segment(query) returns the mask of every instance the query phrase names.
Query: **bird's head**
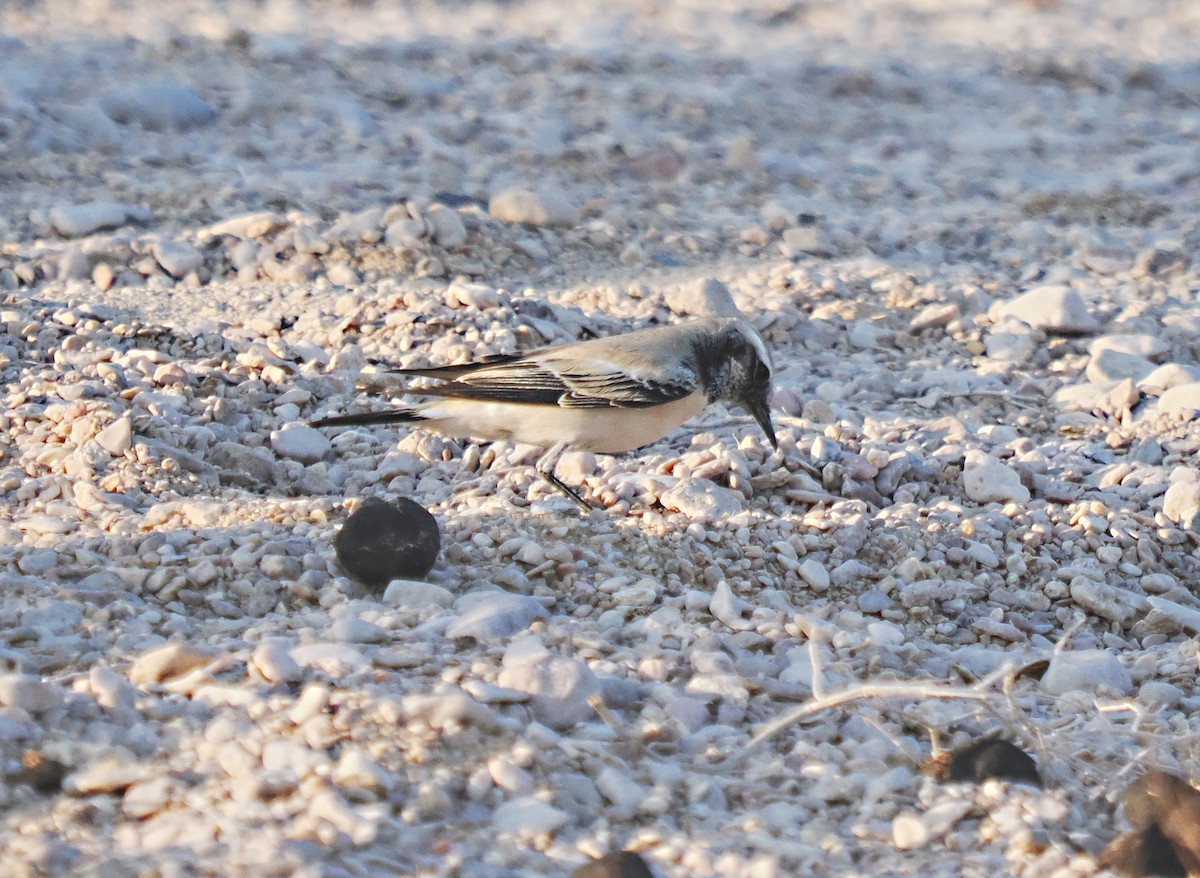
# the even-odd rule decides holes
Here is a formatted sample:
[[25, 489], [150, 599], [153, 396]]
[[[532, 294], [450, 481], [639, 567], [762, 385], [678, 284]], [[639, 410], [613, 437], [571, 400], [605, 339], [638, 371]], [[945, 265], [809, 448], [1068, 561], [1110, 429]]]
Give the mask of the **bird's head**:
[[770, 354], [758, 332], [749, 323], [739, 319], [726, 319], [716, 323], [713, 331], [698, 351], [700, 370], [706, 392], [710, 400], [733, 403], [747, 410], [763, 430], [774, 449], [779, 447], [770, 417], [769, 402], [773, 378], [773, 366]]

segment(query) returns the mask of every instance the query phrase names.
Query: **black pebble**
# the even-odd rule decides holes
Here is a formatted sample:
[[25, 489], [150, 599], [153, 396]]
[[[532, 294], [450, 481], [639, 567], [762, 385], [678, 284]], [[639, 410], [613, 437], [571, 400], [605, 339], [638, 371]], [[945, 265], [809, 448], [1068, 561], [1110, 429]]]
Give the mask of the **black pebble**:
[[952, 752], [940, 779], [946, 782], [981, 782], [992, 778], [1004, 781], [1028, 783], [1037, 786], [1041, 785], [1036, 764], [1028, 754], [1009, 742], [994, 738], [989, 738], [967, 745]]
[[423, 507], [408, 498], [398, 498], [393, 504], [371, 496], [347, 519], [333, 542], [338, 560], [349, 575], [373, 590], [381, 592], [393, 578], [420, 579], [427, 575], [436, 560], [440, 547], [440, 532], [435, 518]]
[[653, 878], [653, 874], [643, 858], [637, 853], [626, 851], [610, 853], [580, 867], [573, 873], [572, 878]]
[[[1200, 875], [1200, 792], [1183, 779], [1163, 771], [1150, 771], [1127, 786], [1124, 798], [1124, 814], [1134, 830], [1110, 844], [1101, 855], [1101, 862], [1120, 856], [1131, 859], [1130, 849], [1143, 858], [1135, 864], [1145, 866], [1144, 871], [1113, 869], [1127, 875], [1151, 874], [1172, 875], [1181, 874]], [[1160, 850], [1169, 850], [1182, 872], [1149, 871], [1153, 868], [1163, 868], [1161, 864], [1173, 865], [1171, 859]], [[1164, 840], [1166, 844], [1157, 844], [1158, 839]]]
[[23, 754], [22, 767], [11, 779], [14, 783], [28, 785], [40, 792], [46, 794], [58, 792], [61, 788], [62, 782], [69, 770], [64, 764], [46, 756], [39, 751], [28, 750]]
[[1138, 829], [1121, 836], [1109, 844], [1099, 856], [1098, 865], [1126, 878], [1152, 878], [1157, 875], [1166, 878], [1187, 878], [1187, 873], [1168, 840], [1154, 824], [1146, 828]]

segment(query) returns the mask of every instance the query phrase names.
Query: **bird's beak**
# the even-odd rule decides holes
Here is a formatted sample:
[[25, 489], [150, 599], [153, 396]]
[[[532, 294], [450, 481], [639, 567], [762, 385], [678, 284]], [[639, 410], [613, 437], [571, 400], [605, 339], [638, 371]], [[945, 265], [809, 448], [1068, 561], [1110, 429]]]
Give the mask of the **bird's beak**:
[[766, 399], [758, 400], [747, 400], [744, 405], [759, 425], [767, 437], [773, 449], [778, 449], [778, 443], [771, 420], [769, 407]]

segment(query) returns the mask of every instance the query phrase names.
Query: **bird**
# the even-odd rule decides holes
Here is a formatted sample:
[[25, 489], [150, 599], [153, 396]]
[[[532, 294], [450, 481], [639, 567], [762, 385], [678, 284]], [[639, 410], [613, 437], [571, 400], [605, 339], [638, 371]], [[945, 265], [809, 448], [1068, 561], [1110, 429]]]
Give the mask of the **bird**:
[[517, 441], [547, 449], [536, 465], [537, 473], [581, 506], [591, 507], [554, 473], [559, 459], [568, 448], [606, 454], [626, 453], [659, 440], [715, 402], [729, 402], [744, 408], [762, 429], [773, 448], [779, 448], [768, 406], [774, 371], [772, 358], [760, 334], [742, 317], [710, 317], [516, 353], [496, 355], [463, 364], [390, 370], [395, 374], [442, 380], [441, 384], [405, 388], [401, 393], [434, 397], [431, 401], [377, 411], [329, 416], [311, 422], [313, 427], [334, 427], [412, 424], [450, 438]]

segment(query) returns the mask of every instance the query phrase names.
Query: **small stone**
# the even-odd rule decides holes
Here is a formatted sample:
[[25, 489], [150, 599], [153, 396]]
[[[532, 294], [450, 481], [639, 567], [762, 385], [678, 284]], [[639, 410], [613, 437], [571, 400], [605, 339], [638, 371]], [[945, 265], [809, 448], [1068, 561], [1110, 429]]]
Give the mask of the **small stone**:
[[51, 794], [60, 791], [64, 779], [69, 772], [69, 767], [37, 750], [26, 750], [23, 755], [21, 768], [10, 779], [13, 783], [29, 785], [42, 794]]
[[508, 758], [502, 756], [489, 759], [487, 765], [487, 772], [493, 783], [498, 787], [511, 794], [518, 795], [528, 795], [534, 792], [535, 784], [530, 774]]
[[387, 629], [356, 616], [343, 616], [335, 621], [328, 629], [328, 635], [332, 640], [340, 642], [373, 644], [385, 642], [391, 638]]
[[581, 866], [573, 872], [571, 878], [654, 878], [653, 874], [646, 862], [639, 854], [629, 851], [614, 851]]
[[596, 789], [611, 803], [614, 816], [621, 820], [628, 820], [636, 814], [647, 796], [647, 789], [623, 773], [610, 766], [605, 766], [596, 777]]
[[106, 229], [117, 228], [131, 221], [138, 222], [147, 222], [150, 217], [149, 213], [135, 206], [114, 202], [98, 201], [79, 204], [61, 204], [51, 208], [48, 218], [49, 224], [56, 233], [65, 237], [81, 237]]
[[178, 279], [184, 278], [190, 273], [200, 268], [204, 262], [203, 254], [193, 245], [183, 241], [168, 238], [156, 241], [152, 246], [152, 254], [160, 266], [169, 274]]
[[317, 429], [303, 424], [293, 424], [270, 433], [270, 442], [273, 449], [279, 456], [295, 460], [305, 464], [315, 463], [323, 458], [329, 453], [331, 446], [330, 440]]
[[984, 341], [985, 353], [990, 359], [1007, 363], [1015, 363], [1026, 362], [1033, 354], [1035, 347], [1033, 336], [1027, 331], [1020, 332], [990, 332]]
[[375, 838], [378, 832], [377, 820], [367, 817], [364, 813], [348, 804], [341, 796], [331, 790], [324, 790], [313, 796], [308, 806], [307, 813], [310, 819], [316, 819], [329, 824], [337, 831], [343, 834], [355, 845], [362, 846], [370, 844]]
[[1182, 480], [1174, 483], [1169, 487], [1163, 499], [1163, 514], [1171, 521], [1189, 529], [1194, 529], [1198, 518], [1200, 518], [1200, 482], [1188, 480]]
[[661, 495], [660, 502], [665, 509], [683, 514], [689, 518], [702, 522], [715, 522], [736, 514], [745, 508], [745, 498], [740, 492], [719, 486], [705, 479], [685, 478]]
[[42, 713], [56, 709], [64, 702], [62, 692], [56, 687], [33, 675], [16, 673], [0, 675], [0, 705], [32, 713]]
[[350, 266], [345, 263], [337, 262], [327, 267], [326, 272], [326, 276], [330, 284], [346, 287], [358, 285], [360, 279], [358, 273]]
[[499, 304], [500, 300], [497, 290], [485, 284], [460, 282], [451, 284], [446, 290], [446, 302], [451, 307], [468, 307], [482, 310], [495, 307]]
[[1191, 382], [1193, 383], [1180, 384], [1163, 391], [1157, 403], [1158, 410], [1164, 412], [1200, 412], [1200, 382]]
[[288, 642], [278, 638], [270, 638], [262, 642], [255, 650], [250, 660], [265, 680], [275, 683], [294, 683], [303, 680], [303, 669], [290, 655]]
[[1150, 608], [1152, 613], [1158, 614], [1172, 624], [1174, 631], [1182, 630], [1195, 634], [1200, 633], [1200, 610], [1182, 605], [1154, 594], [1146, 598], [1146, 603]]
[[382, 791], [388, 787], [386, 772], [360, 747], [349, 747], [343, 750], [332, 773], [333, 782], [340, 787]]
[[507, 638], [527, 628], [536, 619], [545, 618], [547, 611], [535, 598], [502, 592], [489, 592], [482, 594], [469, 595], [459, 601], [460, 615], [446, 628], [446, 635], [451, 638], [471, 638], [482, 641], [488, 641]]
[[1179, 687], [1165, 681], [1149, 680], [1142, 684], [1138, 691], [1137, 699], [1152, 709], [1157, 710], [1167, 710], [1176, 708], [1182, 700], [1184, 693]]
[[823, 593], [829, 590], [831, 582], [831, 578], [828, 570], [822, 563], [813, 558], [809, 558], [800, 563], [796, 571], [815, 593]]
[[1150, 360], [1137, 355], [1110, 349], [1103, 349], [1093, 356], [1089, 362], [1086, 371], [1086, 376], [1091, 383], [1100, 384], [1128, 379], [1138, 382], [1155, 371], [1155, 366]]
[[1148, 605], [1145, 597], [1132, 591], [1093, 580], [1085, 576], [1077, 576], [1072, 579], [1069, 589], [1072, 600], [1088, 612], [1122, 625], [1128, 625], [1145, 613]]
[[1186, 253], [1176, 246], [1153, 246], [1138, 253], [1131, 269], [1131, 275], [1136, 278], [1149, 277], [1158, 277], [1179, 272], [1187, 267], [1190, 260]]
[[217, 653], [210, 649], [198, 647], [183, 643], [173, 642], [149, 651], [135, 660], [128, 673], [130, 682], [138, 686], [164, 683], [180, 678], [194, 670], [208, 665], [216, 658]]
[[1032, 784], [1040, 787], [1041, 782], [1035, 761], [1025, 752], [1010, 742], [993, 738], [989, 738], [971, 743], [950, 753], [937, 779], [946, 782], [964, 782], [981, 783], [986, 780], [993, 779]]
[[[1172, 362], [1160, 366], [1137, 382], [1138, 389], [1149, 395], [1160, 396], [1165, 392], [1179, 386], [1200, 383], [1200, 368], [1178, 363]], [[1195, 394], [1192, 390], [1188, 395]], [[1159, 407], [1163, 408], [1160, 400]]]
[[665, 301], [673, 313], [680, 315], [711, 316], [742, 316], [727, 286], [722, 282], [714, 278], [704, 278], [693, 283], [670, 289], [664, 293]]
[[89, 276], [91, 265], [89, 258], [82, 251], [75, 249], [69, 249], [59, 257], [57, 276], [59, 280], [81, 280]]
[[1096, 692], [1104, 688], [1123, 696], [1132, 693], [1133, 684], [1128, 670], [1124, 668], [1113, 653], [1103, 650], [1060, 651], [1051, 658], [1049, 666], [1040, 681], [1041, 690], [1052, 695], [1062, 695], [1073, 691]]
[[568, 484], [580, 484], [595, 472], [597, 465], [596, 455], [590, 452], [578, 451], [568, 451], [561, 456], [556, 467], [556, 475]]
[[390, 503], [370, 496], [346, 521], [335, 537], [334, 544], [338, 560], [350, 576], [374, 591], [381, 591], [393, 579], [420, 579], [431, 570], [440, 550], [440, 533], [436, 519], [423, 507], [410, 499], [401, 497]]
[[208, 455], [208, 461], [222, 470], [221, 479], [222, 483], [245, 487], [256, 487], [273, 484], [275, 476], [275, 465], [270, 458], [269, 452], [261, 449], [248, 448], [236, 442], [222, 442], [212, 447]]
[[578, 660], [552, 654], [535, 637], [517, 642], [506, 651], [502, 667], [496, 681], [501, 686], [532, 695], [529, 703], [535, 718], [552, 728], [565, 729], [591, 718], [596, 714], [589, 701], [600, 694], [599, 682], [586, 664]]
[[748, 603], [737, 598], [726, 581], [722, 580], [717, 585], [709, 605], [709, 610], [713, 617], [735, 631], [749, 630], [754, 627], [754, 623], [747, 619], [743, 618], [743, 612], [750, 608]]
[[177, 781], [164, 775], [135, 782], [126, 789], [122, 798], [122, 811], [128, 816], [141, 820], [152, 816], [166, 809], [177, 790]]
[[97, 794], [120, 793], [146, 777], [146, 768], [139, 763], [115, 757], [101, 759], [69, 775], [65, 782], [64, 786], [70, 791], [83, 796]]
[[1032, 289], [1007, 303], [999, 303], [996, 307], [999, 316], [1013, 316], [1032, 327], [1056, 334], [1073, 335], [1093, 333], [1099, 329], [1099, 323], [1090, 313], [1078, 292], [1066, 285], [1047, 285]]
[[463, 246], [467, 240], [467, 231], [462, 219], [457, 210], [433, 204], [426, 215], [431, 231], [434, 242], [445, 249], [451, 249]]
[[299, 666], [315, 668], [334, 679], [341, 679], [360, 672], [369, 667], [369, 663], [360, 651], [346, 643], [318, 642], [295, 647], [289, 651], [290, 656]]
[[815, 425], [822, 425], [831, 424], [837, 422], [837, 416], [833, 409], [826, 401], [819, 399], [809, 399], [804, 403], [802, 411], [803, 418]]
[[913, 850], [924, 846], [932, 839], [932, 833], [918, 814], [911, 812], [905, 812], [893, 818], [892, 827], [893, 844], [900, 850]]
[[944, 326], [951, 322], [960, 318], [961, 314], [959, 306], [954, 303], [932, 303], [921, 310], [910, 322], [909, 329], [915, 333], [928, 328]]
[[527, 189], [513, 188], [494, 195], [489, 202], [489, 212], [492, 217], [503, 222], [518, 223], [535, 226], [574, 226], [578, 220], [578, 211], [561, 196], [536, 193]]
[[394, 579], [387, 586], [380, 600], [386, 604], [400, 608], [423, 610], [450, 606], [454, 600], [454, 594], [444, 587], [429, 583], [405, 579]]
[[35, 514], [28, 516], [20, 523], [21, 529], [29, 533], [44, 535], [60, 535], [74, 531], [79, 524], [74, 521], [68, 521], [56, 516]]
[[268, 211], [258, 211], [235, 216], [212, 225], [203, 230], [206, 235], [214, 237], [223, 235], [248, 239], [258, 239], [267, 237], [288, 227], [289, 221], [278, 214]]
[[1089, 355], [1093, 358], [1109, 350], [1150, 360], [1156, 360], [1167, 354], [1171, 348], [1170, 344], [1157, 336], [1144, 333], [1131, 333], [1100, 336], [1091, 341], [1088, 348]]
[[153, 131], [183, 130], [213, 122], [217, 115], [215, 109], [205, 101], [189, 86], [170, 82], [141, 83], [114, 91], [103, 98], [100, 103], [101, 108], [111, 119], [119, 124], [136, 124]]
[[423, 719], [431, 728], [442, 729], [451, 724], [464, 725], [470, 724], [485, 728], [495, 728], [499, 723], [499, 718], [491, 709], [469, 697], [461, 691], [450, 691], [427, 695], [411, 695], [404, 698], [403, 707], [409, 717]]
[[116, 278], [116, 274], [113, 270], [113, 266], [106, 263], [96, 263], [95, 267], [91, 271], [91, 282], [103, 291], [111, 288]]
[[513, 799], [500, 805], [493, 814], [493, 826], [498, 833], [515, 835], [525, 838], [532, 838], [552, 834], [570, 822], [570, 815], [532, 796], [527, 796]]
[[115, 457], [122, 457], [132, 446], [132, 420], [126, 416], [118, 418], [94, 436], [93, 441], [107, 452]]
[[857, 602], [860, 611], [867, 614], [879, 614], [894, 607], [895, 603], [891, 597], [879, 589], [872, 588], [864, 591], [858, 596]]
[[59, 562], [58, 554], [54, 549], [47, 547], [27, 552], [17, 557], [17, 567], [22, 573], [32, 576], [43, 576], [55, 569]]
[[981, 453], [968, 457], [962, 476], [965, 492], [970, 499], [978, 503], [998, 502], [1003, 503], [1026, 503], [1030, 498], [1030, 492], [1022, 483], [1018, 473], [1003, 463]]

